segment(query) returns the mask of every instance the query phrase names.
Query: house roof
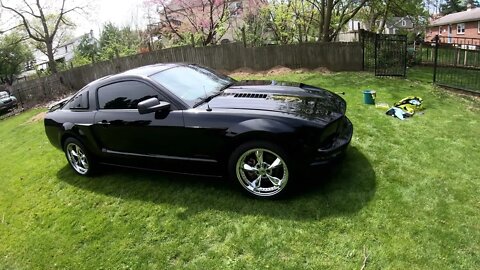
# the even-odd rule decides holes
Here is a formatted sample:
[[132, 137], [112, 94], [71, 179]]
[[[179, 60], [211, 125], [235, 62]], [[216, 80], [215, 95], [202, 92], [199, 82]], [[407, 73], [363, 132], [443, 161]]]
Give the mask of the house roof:
[[89, 33], [85, 33], [85, 34], [75, 37], [74, 38], [67, 41], [59, 45], [58, 47], [66, 46], [72, 44], [73, 44], [78, 41], [79, 41], [85, 36], [92, 35]]
[[[391, 19], [387, 20], [386, 25], [387, 28], [413, 28], [414, 26], [412, 20], [408, 17], [392, 17]], [[403, 21], [405, 21], [405, 25], [403, 27], [402, 22]]]
[[461, 12], [453, 13], [440, 18], [436, 20], [431, 23], [431, 26], [438, 26], [451, 24], [458, 23], [473, 21], [477, 21], [480, 20], [480, 8], [474, 8], [469, 10]]

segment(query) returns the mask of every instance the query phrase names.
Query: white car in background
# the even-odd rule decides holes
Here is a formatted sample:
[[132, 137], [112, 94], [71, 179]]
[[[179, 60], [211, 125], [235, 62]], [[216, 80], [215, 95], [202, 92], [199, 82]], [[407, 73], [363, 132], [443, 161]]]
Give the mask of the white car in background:
[[17, 107], [18, 105], [17, 99], [13, 96], [11, 96], [8, 92], [4, 91], [0, 91], [0, 112], [7, 111], [8, 111]]

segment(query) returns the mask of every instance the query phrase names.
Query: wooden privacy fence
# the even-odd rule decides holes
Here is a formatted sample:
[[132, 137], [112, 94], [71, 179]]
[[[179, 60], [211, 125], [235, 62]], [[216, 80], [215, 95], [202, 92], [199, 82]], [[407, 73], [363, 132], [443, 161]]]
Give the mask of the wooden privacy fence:
[[75, 68], [44, 78], [16, 83], [13, 88], [13, 94], [18, 96], [24, 107], [28, 108], [38, 104], [56, 99], [63, 95], [78, 90], [90, 82], [101, 77], [141, 66], [159, 63], [174, 62], [189, 62], [203, 65], [220, 70], [231, 71], [241, 68], [247, 68], [258, 71], [269, 69], [276, 66], [284, 66], [290, 68], [305, 68], [312, 69], [320, 67], [324, 67], [334, 71], [362, 71], [362, 48], [360, 43], [353, 42], [351, 43], [309, 43], [246, 48], [242, 44], [238, 43], [204, 47], [194, 47], [188, 46], [171, 48], [114, 59], [110, 61], [100, 62]]

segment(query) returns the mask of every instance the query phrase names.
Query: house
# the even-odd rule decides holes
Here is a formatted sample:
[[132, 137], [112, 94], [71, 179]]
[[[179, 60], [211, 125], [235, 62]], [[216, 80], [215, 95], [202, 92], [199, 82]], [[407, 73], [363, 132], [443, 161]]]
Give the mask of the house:
[[[58, 46], [54, 52], [54, 58], [57, 63], [69, 63], [74, 58], [75, 54], [75, 50], [78, 46], [84, 36], [88, 36], [93, 39], [93, 31], [90, 32], [75, 38], [64, 43]], [[32, 65], [33, 69], [40, 70], [46, 70], [48, 67], [48, 57], [42, 52], [36, 49], [33, 54], [34, 54], [35, 61]]]
[[430, 42], [434, 39], [436, 35], [439, 35], [439, 42], [444, 43], [452, 43], [474, 45], [480, 45], [480, 8], [475, 8], [469, 5], [466, 11], [454, 13], [444, 16], [432, 21], [427, 28], [425, 39], [426, 42]]
[[[414, 22], [408, 17], [393, 17], [386, 20], [383, 32], [383, 34], [398, 34], [402, 31], [414, 31], [415, 27]], [[340, 33], [337, 37], [336, 41], [345, 42], [359, 41], [359, 36], [358, 31], [361, 29], [368, 29], [367, 25], [363, 21], [351, 19], [346, 25], [346, 29]], [[379, 28], [382, 20], [377, 20], [375, 23], [375, 28]]]
[[385, 24], [384, 34], [399, 34], [400, 31], [413, 31], [414, 29], [414, 24], [410, 17], [395, 17], [388, 19]]

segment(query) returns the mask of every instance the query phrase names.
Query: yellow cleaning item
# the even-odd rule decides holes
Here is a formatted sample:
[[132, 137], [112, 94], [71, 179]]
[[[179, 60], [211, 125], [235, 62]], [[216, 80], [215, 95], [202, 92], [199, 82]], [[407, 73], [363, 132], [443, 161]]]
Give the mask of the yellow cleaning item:
[[417, 111], [423, 110], [424, 108], [422, 104], [423, 100], [422, 98], [414, 96], [409, 96], [405, 98], [394, 104], [394, 106], [403, 110], [411, 114], [413, 114]]

